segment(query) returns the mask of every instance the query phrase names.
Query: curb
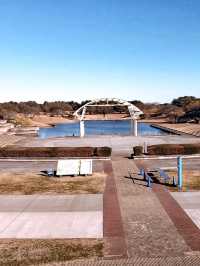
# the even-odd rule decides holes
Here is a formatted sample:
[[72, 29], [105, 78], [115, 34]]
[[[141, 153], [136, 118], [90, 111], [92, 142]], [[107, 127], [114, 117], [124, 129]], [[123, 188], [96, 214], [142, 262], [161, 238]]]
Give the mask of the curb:
[[164, 159], [175, 159], [179, 156], [180, 156], [184, 159], [185, 158], [200, 158], [200, 154], [195, 154], [197, 155], [179, 155], [163, 156], [157, 156], [151, 157], [147, 156], [149, 157], [145, 156], [136, 156], [132, 159], [137, 160], [141, 160], [141, 159], [145, 160], [149, 160]]

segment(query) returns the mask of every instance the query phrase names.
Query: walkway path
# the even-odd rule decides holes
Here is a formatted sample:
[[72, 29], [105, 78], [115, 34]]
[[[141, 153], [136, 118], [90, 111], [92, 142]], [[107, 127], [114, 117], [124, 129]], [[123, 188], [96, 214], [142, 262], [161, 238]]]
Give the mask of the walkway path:
[[[114, 174], [117, 186], [119, 202], [120, 202], [121, 211], [124, 228], [128, 249], [128, 253], [129, 257], [150, 257], [173, 256], [183, 255], [187, 253], [191, 253], [191, 250], [179, 233], [153, 191], [145, 186], [144, 182], [140, 180], [141, 178], [138, 174], [138, 170], [133, 160], [114, 157], [113, 160], [113, 164]], [[130, 170], [132, 176], [139, 179], [139, 180], [135, 180], [135, 184], [129, 177], [128, 179]]]
[[180, 136], [174, 135], [152, 136], [140, 136], [136, 137], [132, 136], [118, 136], [93, 136], [81, 138], [77, 137], [52, 138], [46, 139], [42, 139], [34, 137], [28, 137], [24, 140], [17, 143], [18, 146], [35, 147], [72, 147], [91, 146], [95, 147], [96, 146], [107, 146], [112, 147], [113, 154], [119, 154], [130, 155], [132, 152], [133, 146], [138, 145], [144, 145], [145, 141], [148, 145], [159, 144], [165, 144], [165, 143], [169, 144], [190, 143], [198, 143], [199, 139], [193, 136]]

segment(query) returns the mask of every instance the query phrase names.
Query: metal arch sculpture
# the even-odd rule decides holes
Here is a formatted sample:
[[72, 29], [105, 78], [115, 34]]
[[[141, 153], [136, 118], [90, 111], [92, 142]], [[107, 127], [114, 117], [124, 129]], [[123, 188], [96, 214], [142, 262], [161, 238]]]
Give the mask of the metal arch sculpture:
[[[128, 109], [130, 114], [131, 118], [135, 120], [136, 118], [137, 120], [142, 113], [143, 115], [143, 113], [139, 108], [132, 104], [127, 101], [115, 98], [99, 98], [101, 99], [96, 99], [89, 102], [82, 106], [74, 112], [74, 116], [80, 120], [81, 122], [84, 118], [84, 116], [86, 112], [87, 107], [90, 106], [121, 106], [127, 106]], [[98, 102], [107, 102], [104, 104], [98, 104]], [[109, 104], [109, 102], [114, 102], [114, 104]], [[82, 110], [82, 114], [81, 112]]]

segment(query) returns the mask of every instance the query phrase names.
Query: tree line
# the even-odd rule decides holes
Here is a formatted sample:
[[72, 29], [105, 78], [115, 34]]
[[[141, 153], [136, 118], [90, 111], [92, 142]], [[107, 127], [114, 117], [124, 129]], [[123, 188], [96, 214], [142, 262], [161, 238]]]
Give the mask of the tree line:
[[[200, 99], [192, 96], [186, 96], [173, 99], [171, 103], [166, 103], [162, 104], [158, 103], [144, 103], [140, 101], [135, 100], [130, 102], [136, 106], [144, 112], [143, 118], [166, 118], [170, 122], [185, 122], [189, 121], [198, 122], [200, 121]], [[80, 103], [73, 101], [61, 101], [49, 102], [45, 101], [44, 103], [40, 104], [34, 101], [21, 102], [17, 102], [9, 101], [11, 102], [0, 103], [0, 119], [12, 119], [15, 115], [20, 113], [26, 115], [35, 115], [43, 113], [44, 114], [53, 115], [68, 116], [73, 114], [73, 112], [83, 105], [89, 101], [84, 101]], [[95, 106], [87, 109], [88, 114], [95, 114], [102, 113], [100, 114], [115, 113], [124, 113], [128, 115], [128, 109], [122, 106], [117, 106], [101, 107]]]

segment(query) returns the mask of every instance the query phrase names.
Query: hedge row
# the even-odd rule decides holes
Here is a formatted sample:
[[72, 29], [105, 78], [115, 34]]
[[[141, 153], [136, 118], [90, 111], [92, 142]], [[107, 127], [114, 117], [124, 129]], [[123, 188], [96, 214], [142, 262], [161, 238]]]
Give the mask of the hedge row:
[[148, 155], [176, 155], [181, 154], [183, 155], [196, 154], [200, 153], [200, 144], [159, 144], [161, 145], [156, 145], [148, 146]]
[[133, 152], [134, 156], [139, 156], [143, 154], [143, 147], [141, 146], [137, 146], [133, 147]]
[[111, 156], [112, 149], [109, 147], [8, 147], [4, 148], [0, 148], [0, 157], [107, 157]]

